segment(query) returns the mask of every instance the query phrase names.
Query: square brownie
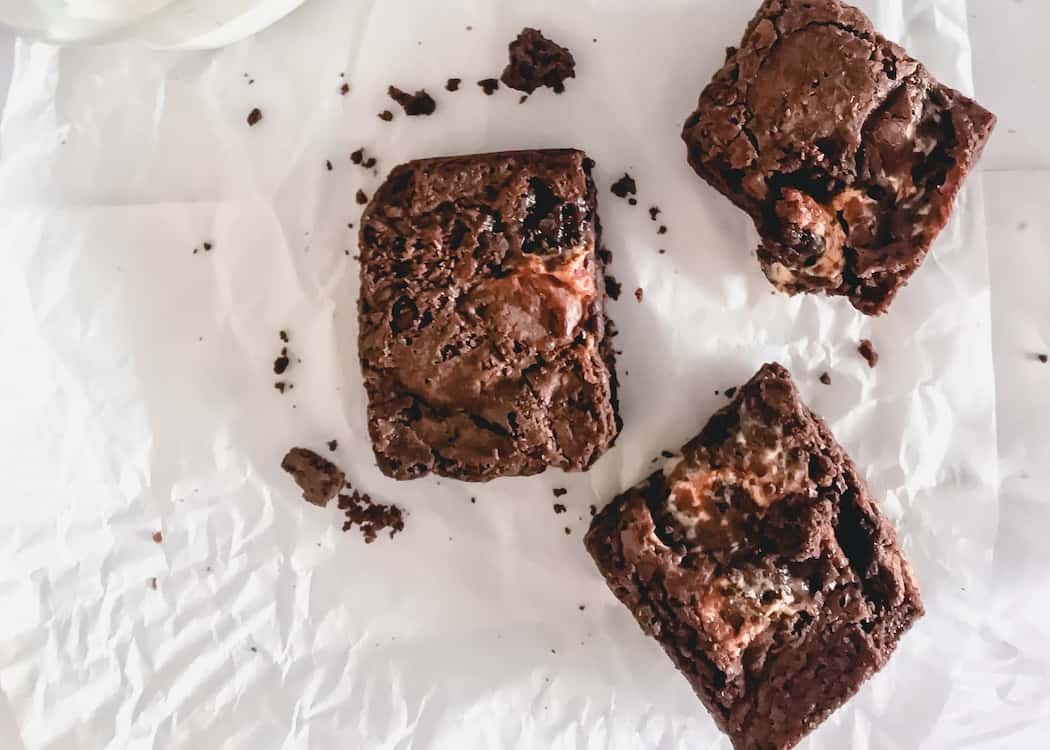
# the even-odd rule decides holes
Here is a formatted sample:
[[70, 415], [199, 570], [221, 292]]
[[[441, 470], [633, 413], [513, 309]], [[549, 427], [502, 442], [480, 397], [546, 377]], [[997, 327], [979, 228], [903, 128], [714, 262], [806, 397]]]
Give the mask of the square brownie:
[[781, 750], [792, 747], [846, 701], [887, 661], [901, 636], [923, 612], [916, 581], [888, 522], [884, 519], [857, 471], [822, 421], [803, 404], [787, 370], [769, 363], [661, 470], [617, 498], [594, 518], [585, 543], [612, 591], [629, 608], [645, 632], [656, 638], [738, 750]]
[[360, 235], [361, 286], [359, 306], [359, 352], [368, 401], [369, 428], [379, 468], [390, 477], [409, 480], [429, 473], [469, 481], [536, 474], [551, 466], [574, 471], [586, 469], [611, 446], [619, 432], [613, 350], [607, 335], [597, 199], [590, 173], [593, 163], [578, 150], [534, 150], [418, 160], [396, 167], [365, 210]]
[[856, 308], [869, 315], [882, 314], [921, 264], [935, 238], [948, 222], [956, 196], [996, 124], [994, 115], [957, 91], [939, 83], [900, 47], [879, 35], [862, 11], [837, 0], [765, 0], [737, 48], [729, 48], [725, 65], [704, 90], [683, 131], [690, 163], [699, 175], [750, 215], [762, 239], [757, 256], [771, 284], [786, 293], [817, 292], [848, 297]]

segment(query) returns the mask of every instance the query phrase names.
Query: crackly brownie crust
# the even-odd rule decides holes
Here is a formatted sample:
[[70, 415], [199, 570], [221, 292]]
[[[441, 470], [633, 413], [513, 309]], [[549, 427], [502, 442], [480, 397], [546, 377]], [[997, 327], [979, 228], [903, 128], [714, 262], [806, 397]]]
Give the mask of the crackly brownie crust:
[[805, 407], [786, 369], [768, 364], [663, 469], [620, 496], [594, 518], [585, 543], [613, 592], [632, 612], [645, 632], [658, 640], [738, 750], [783, 750], [795, 745], [847, 699], [888, 660], [900, 637], [923, 612], [916, 583], [889, 524], [885, 521], [851, 460], [844, 454], [823, 422]]
[[364, 213], [361, 232], [360, 358], [369, 401], [369, 427], [379, 467], [389, 476], [406, 480], [431, 473], [471, 481], [534, 474], [554, 465], [568, 470], [585, 470], [610, 447], [619, 431], [613, 350], [606, 332], [603, 276], [595, 189], [590, 177], [591, 162], [576, 149], [498, 153], [422, 160], [396, 167]]
[[757, 255], [771, 283], [787, 293], [816, 292], [847, 296], [855, 307], [868, 314], [882, 314], [924, 259], [930, 245], [949, 220], [955, 197], [994, 127], [995, 117], [971, 99], [938, 82], [900, 47], [879, 35], [863, 12], [838, 0], [766, 0], [749, 26], [738, 49], [729, 49], [726, 63], [705, 90], [683, 130], [691, 165], [705, 180], [750, 214], [763, 239]]

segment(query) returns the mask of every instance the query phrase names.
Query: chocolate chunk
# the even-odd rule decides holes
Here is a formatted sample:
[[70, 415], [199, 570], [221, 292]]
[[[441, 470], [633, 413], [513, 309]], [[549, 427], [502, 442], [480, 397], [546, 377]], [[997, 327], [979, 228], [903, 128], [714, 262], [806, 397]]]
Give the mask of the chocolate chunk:
[[478, 86], [482, 88], [485, 94], [489, 96], [493, 95], [495, 91], [497, 91], [499, 87], [499, 81], [494, 78], [488, 78], [478, 81]]
[[571, 51], [544, 37], [541, 31], [531, 28], [525, 28], [509, 46], [509, 62], [501, 77], [502, 82], [511, 88], [531, 94], [541, 86], [547, 86], [559, 93], [564, 92], [564, 80], [575, 77], [575, 61]]
[[282, 460], [281, 468], [290, 474], [303, 492], [303, 498], [309, 503], [323, 507], [336, 496], [345, 483], [345, 473], [328, 460], [307, 449], [301, 448], [292, 448]]
[[263, 114], [259, 108], [252, 109], [247, 117], [247, 124], [250, 126], [254, 126], [258, 123], [263, 119]]
[[402, 107], [407, 116], [428, 116], [434, 113], [436, 109], [436, 101], [423, 89], [410, 94], [393, 86], [388, 86], [388, 95]]
[[863, 339], [858, 346], [858, 351], [862, 357], [866, 360], [870, 368], [875, 368], [879, 360], [879, 356], [872, 342], [868, 339]]
[[635, 181], [629, 174], [625, 173], [623, 177], [616, 181], [611, 187], [611, 192], [619, 198], [625, 198], [631, 194], [636, 194], [637, 190], [637, 186]]

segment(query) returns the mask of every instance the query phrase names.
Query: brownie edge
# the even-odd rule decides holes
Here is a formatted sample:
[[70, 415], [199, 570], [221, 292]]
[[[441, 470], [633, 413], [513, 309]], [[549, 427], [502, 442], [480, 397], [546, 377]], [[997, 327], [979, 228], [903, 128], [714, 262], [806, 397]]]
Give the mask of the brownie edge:
[[853, 463], [843, 452], [824, 423], [804, 405], [787, 371], [777, 364], [765, 365], [664, 468], [615, 499], [594, 518], [584, 542], [611, 590], [632, 613], [645, 633], [657, 639], [737, 750], [788, 750], [813, 730], [887, 662], [903, 633], [924, 613], [918, 587], [890, 524], [884, 519]]
[[424, 159], [396, 167], [365, 210], [360, 235], [361, 274], [359, 352], [368, 402], [369, 429], [378, 465], [387, 476], [408, 480], [432, 473], [469, 482], [533, 474], [554, 466], [570, 471], [584, 471], [612, 445], [619, 431], [613, 350], [606, 332], [605, 301], [596, 190], [589, 174], [593, 163], [580, 151], [567, 149], [511, 152]]

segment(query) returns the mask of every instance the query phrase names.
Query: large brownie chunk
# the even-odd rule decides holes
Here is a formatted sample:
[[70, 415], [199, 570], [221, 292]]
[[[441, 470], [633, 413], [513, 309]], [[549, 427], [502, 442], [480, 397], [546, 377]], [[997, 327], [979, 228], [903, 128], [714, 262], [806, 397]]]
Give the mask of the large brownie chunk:
[[538, 473], [551, 466], [572, 470], [585, 470], [609, 448], [619, 431], [612, 346], [606, 335], [603, 276], [595, 189], [589, 173], [593, 163], [577, 150], [541, 150], [426, 159], [395, 167], [365, 212], [360, 235], [361, 273], [359, 352], [368, 399], [369, 428], [380, 469], [389, 476], [406, 480], [431, 473], [471, 481]]
[[781, 750], [794, 746], [886, 663], [902, 634], [923, 612], [916, 581], [888, 525], [854, 466], [822, 422], [803, 403], [786, 369], [768, 364], [660, 471], [619, 497], [595, 517], [585, 543], [613, 592], [630, 609], [645, 632], [658, 640], [738, 750]]
[[867, 314], [882, 314], [922, 262], [933, 241], [949, 220], [955, 198], [995, 125], [995, 117], [975, 102], [932, 78], [928, 71], [901, 48], [879, 35], [863, 12], [838, 0], [765, 0], [736, 50], [730, 47], [725, 65], [701, 94], [696, 111], [687, 119], [683, 133], [691, 165], [705, 180], [750, 214], [762, 238], [758, 256], [765, 274], [776, 287], [788, 293], [815, 292], [847, 296], [855, 307]]

